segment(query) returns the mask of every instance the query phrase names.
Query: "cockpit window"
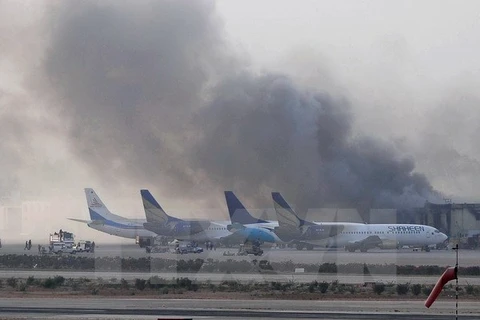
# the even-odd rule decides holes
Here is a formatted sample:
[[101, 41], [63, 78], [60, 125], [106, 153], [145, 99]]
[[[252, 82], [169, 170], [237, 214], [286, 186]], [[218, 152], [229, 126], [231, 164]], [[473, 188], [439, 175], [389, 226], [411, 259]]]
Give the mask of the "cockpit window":
[[439, 233], [439, 230], [435, 229], [434, 231], [435, 233]]

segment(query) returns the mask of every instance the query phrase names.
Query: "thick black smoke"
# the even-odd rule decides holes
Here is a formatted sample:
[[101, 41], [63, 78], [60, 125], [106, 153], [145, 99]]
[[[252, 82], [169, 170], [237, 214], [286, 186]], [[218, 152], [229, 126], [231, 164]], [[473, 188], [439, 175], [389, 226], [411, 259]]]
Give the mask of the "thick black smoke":
[[[225, 81], [216, 88], [214, 100], [200, 114], [194, 122], [200, 135], [189, 157], [192, 168], [203, 171], [216, 184], [237, 189], [253, 198], [266, 197], [271, 189], [281, 190], [295, 199], [298, 204], [309, 208], [325, 205], [338, 205], [358, 207], [402, 207], [423, 206], [426, 199], [434, 200], [437, 195], [424, 176], [414, 172], [414, 161], [399, 154], [392, 145], [370, 137], [356, 137], [352, 135], [352, 115], [347, 101], [321, 93], [313, 93], [300, 89], [285, 76], [269, 74], [260, 76], [246, 74]], [[268, 187], [262, 195], [261, 191], [264, 186]]]
[[52, 41], [45, 60], [44, 69], [50, 86], [61, 99], [61, 114], [69, 123], [68, 135], [73, 151], [95, 171], [97, 176], [112, 182], [151, 181], [151, 185], [162, 185], [168, 177], [174, 177], [175, 185], [188, 178], [184, 161], [180, 155], [188, 144], [188, 119], [190, 112], [202, 105], [202, 92], [209, 81], [215, 78], [219, 71], [228, 68], [228, 57], [223, 53], [224, 48], [213, 6], [211, 2], [179, 1], [105, 2], [66, 2], [52, 17]]
[[222, 199], [221, 189], [233, 189], [243, 198], [267, 204], [270, 190], [280, 191], [299, 206], [310, 207], [329, 205], [386, 207], [422, 206], [425, 200], [436, 196], [426, 177], [416, 173], [414, 161], [396, 151], [394, 147], [373, 137], [357, 137], [352, 131], [353, 117], [346, 98], [332, 95], [320, 88], [314, 93], [299, 87], [287, 76], [271, 73], [255, 74], [229, 49], [213, 3], [208, 1], [83, 2], [65, 2], [50, 15], [51, 40], [43, 65], [46, 88], [59, 102], [52, 107], [68, 124], [67, 136], [72, 150], [101, 179], [116, 183], [159, 187], [170, 196]]

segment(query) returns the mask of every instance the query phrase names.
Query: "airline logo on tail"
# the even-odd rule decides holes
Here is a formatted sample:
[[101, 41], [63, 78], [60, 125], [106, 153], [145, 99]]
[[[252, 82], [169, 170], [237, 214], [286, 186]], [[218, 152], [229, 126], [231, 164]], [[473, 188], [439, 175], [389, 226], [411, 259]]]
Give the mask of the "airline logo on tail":
[[224, 191], [226, 202], [228, 209], [229, 215], [232, 223], [245, 224], [268, 223], [268, 221], [261, 219], [256, 218], [252, 216], [232, 191]]
[[97, 197], [93, 197], [91, 202], [90, 207], [102, 207], [102, 204], [98, 202], [99, 201], [95, 198]]
[[274, 204], [274, 206], [280, 226], [283, 227], [298, 228], [302, 225], [301, 220], [297, 216], [293, 210], [284, 199], [279, 192], [272, 192], [272, 197]]
[[312, 222], [306, 221], [298, 217], [296, 213], [290, 206], [279, 192], [272, 192], [272, 197], [279, 224], [280, 227], [289, 228], [299, 228], [305, 226], [309, 226], [314, 225]]
[[107, 208], [99, 197], [92, 188], [84, 188], [91, 220], [99, 220], [114, 219], [115, 217]]
[[142, 200], [147, 221], [151, 223], [166, 224], [172, 220], [176, 220], [166, 214], [166, 213], [148, 190], [142, 188], [141, 192]]

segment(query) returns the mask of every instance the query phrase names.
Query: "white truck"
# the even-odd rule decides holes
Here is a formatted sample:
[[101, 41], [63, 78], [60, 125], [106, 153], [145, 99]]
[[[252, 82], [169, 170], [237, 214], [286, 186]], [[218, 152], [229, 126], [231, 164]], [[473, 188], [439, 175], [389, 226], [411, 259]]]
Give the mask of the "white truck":
[[74, 254], [78, 251], [76, 247], [73, 233], [68, 232], [64, 231], [58, 233], [50, 234], [49, 243], [49, 253], [53, 253], [58, 254], [67, 253]]
[[93, 252], [94, 250], [93, 243], [90, 241], [81, 240], [77, 243], [76, 247], [76, 251], [79, 252]]

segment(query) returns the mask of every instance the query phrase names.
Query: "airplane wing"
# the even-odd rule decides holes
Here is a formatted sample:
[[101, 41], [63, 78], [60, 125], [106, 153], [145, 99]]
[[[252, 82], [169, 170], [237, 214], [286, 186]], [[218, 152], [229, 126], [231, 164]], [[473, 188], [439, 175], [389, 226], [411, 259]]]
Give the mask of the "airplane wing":
[[246, 228], [243, 224], [235, 222], [236, 223], [234, 223], [227, 225], [227, 230], [233, 233], [234, 233], [238, 231], [244, 230]]
[[68, 218], [69, 220], [79, 222], [88, 224], [92, 222], [91, 220], [85, 220], [72, 218]]
[[373, 236], [369, 236], [361, 240], [355, 241], [351, 241], [348, 243], [353, 244], [364, 245], [369, 247], [372, 246], [372, 247], [377, 246], [377, 245], [382, 243], [382, 239], [378, 236], [377, 235]]
[[382, 238], [377, 235], [373, 235], [365, 238], [361, 240], [355, 241], [350, 241], [346, 249], [350, 249], [349, 251], [358, 249], [367, 251], [368, 249], [378, 247], [382, 249], [393, 249], [398, 248], [399, 243], [395, 240], [390, 239]]
[[103, 220], [85, 220], [72, 218], [68, 218], [69, 220], [78, 222], [85, 223], [90, 226], [95, 225], [102, 225], [106, 222]]

